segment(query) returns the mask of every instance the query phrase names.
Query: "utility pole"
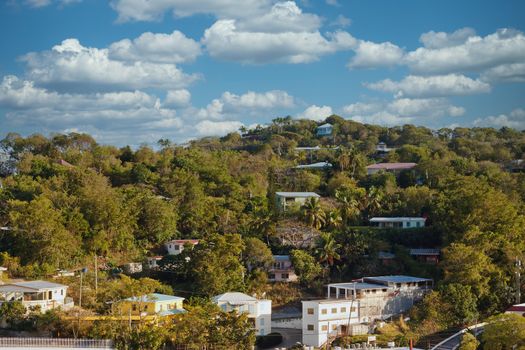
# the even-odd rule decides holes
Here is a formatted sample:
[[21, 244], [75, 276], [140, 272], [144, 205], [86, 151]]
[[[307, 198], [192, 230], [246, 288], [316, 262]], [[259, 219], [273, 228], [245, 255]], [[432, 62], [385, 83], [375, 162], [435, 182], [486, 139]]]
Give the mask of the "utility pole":
[[79, 306], [81, 309], [82, 305], [82, 297], [83, 281], [83, 268], [80, 272], [80, 282], [79, 299]]
[[515, 271], [516, 277], [516, 304], [520, 304], [521, 300], [521, 272], [522, 264], [521, 260], [517, 257], [516, 258], [515, 266], [516, 268], [516, 273]]
[[98, 267], [97, 258], [98, 258], [96, 254], [95, 253], [94, 259], [94, 263], [95, 281], [95, 301], [97, 300], [98, 286]]

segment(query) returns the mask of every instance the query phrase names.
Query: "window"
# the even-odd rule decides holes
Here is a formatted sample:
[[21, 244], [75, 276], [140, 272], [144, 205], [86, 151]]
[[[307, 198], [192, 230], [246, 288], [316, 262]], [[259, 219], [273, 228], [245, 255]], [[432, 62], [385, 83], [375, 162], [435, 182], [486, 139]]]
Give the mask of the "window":
[[353, 312], [355, 312], [356, 311], [356, 307], [351, 307], [350, 311]]
[[322, 325], [321, 327], [321, 331], [327, 331], [328, 330], [328, 326], [326, 325]]
[[309, 324], [308, 326], [307, 324], [307, 330], [310, 331], [314, 331], [314, 325]]
[[137, 310], [137, 306], [138, 305], [134, 304], [132, 306], [132, 311], [136, 311]]
[[308, 316], [309, 315], [313, 315], [314, 313], [314, 309], [312, 308], [308, 308], [307, 311]]
[[269, 274], [268, 278], [271, 279], [275, 279], [275, 274]]
[[326, 315], [327, 313], [327, 309], [322, 309], [321, 312], [321, 314]]
[[346, 307], [341, 307], [340, 312], [342, 313], [346, 313]]
[[337, 313], [337, 308], [332, 308], [331, 311], [332, 315], [333, 314]]
[[335, 324], [333, 324], [331, 328], [333, 329], [331, 330], [336, 330], [337, 329], [337, 325]]
[[61, 290], [61, 294], [63, 297], [64, 293], [64, 290], [62, 288]]
[[282, 273], [281, 276], [282, 279], [288, 279], [289, 278], [289, 274], [287, 273]]
[[407, 222], [407, 227], [410, 228], [411, 226], [411, 222]]
[[176, 250], [180, 250], [180, 246], [179, 245], [175, 245], [174, 248]]

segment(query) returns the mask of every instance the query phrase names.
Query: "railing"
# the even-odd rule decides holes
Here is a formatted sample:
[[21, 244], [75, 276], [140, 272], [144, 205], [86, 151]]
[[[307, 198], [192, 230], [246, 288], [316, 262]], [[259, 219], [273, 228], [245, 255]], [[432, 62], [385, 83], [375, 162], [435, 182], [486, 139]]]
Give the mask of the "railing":
[[0, 348], [19, 347], [27, 348], [38, 347], [48, 347], [54, 349], [59, 348], [100, 349], [113, 349], [113, 340], [95, 339], [83, 339], [61, 338], [0, 338]]

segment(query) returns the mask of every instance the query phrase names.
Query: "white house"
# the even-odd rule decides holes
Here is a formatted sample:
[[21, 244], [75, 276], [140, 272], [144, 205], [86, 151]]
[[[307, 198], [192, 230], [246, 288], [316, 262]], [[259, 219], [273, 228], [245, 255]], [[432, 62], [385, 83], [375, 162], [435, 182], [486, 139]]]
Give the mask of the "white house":
[[390, 172], [396, 174], [404, 170], [408, 170], [413, 168], [418, 164], [414, 163], [379, 163], [377, 164], [373, 164], [366, 167], [367, 171], [367, 174], [370, 175], [377, 173], [381, 171]]
[[370, 219], [370, 225], [374, 227], [385, 228], [400, 228], [404, 229], [411, 228], [417, 228], [424, 227], [425, 225], [426, 218], [422, 217], [374, 217]]
[[332, 168], [333, 165], [331, 163], [327, 162], [317, 162], [317, 163], [301, 165], [298, 165], [293, 168], [298, 169], [306, 169], [319, 170]]
[[387, 153], [393, 150], [395, 150], [395, 148], [388, 147], [385, 142], [379, 142], [376, 147], [376, 152], [381, 153]]
[[307, 199], [312, 198], [320, 198], [319, 194], [312, 192], [276, 192], [276, 198], [277, 206], [281, 211], [285, 211], [289, 208], [298, 208], [305, 203]]
[[265, 300], [267, 299], [260, 300], [240, 292], [230, 292], [218, 295], [212, 298], [212, 301], [219, 306], [222, 310], [227, 312], [234, 311], [241, 313], [247, 313], [248, 318], [252, 320], [257, 335], [266, 335], [271, 333], [271, 300]]
[[433, 283], [430, 279], [407, 276], [381, 276], [377, 277], [365, 277], [356, 281], [345, 283], [334, 283], [327, 286], [327, 299], [303, 301], [303, 323], [302, 327], [303, 341], [304, 345], [319, 347], [338, 335], [358, 335], [357, 329], [361, 332], [363, 328], [362, 324], [367, 324], [376, 320], [383, 320], [406, 311], [418, 300], [422, 298], [432, 287]]
[[268, 277], [269, 281], [276, 282], [291, 282], [296, 281], [298, 277], [296, 275], [289, 255], [273, 255], [274, 261], [272, 267], [268, 271]]
[[333, 127], [331, 124], [327, 123], [320, 126], [316, 129], [316, 132], [317, 136], [327, 136], [331, 135], [333, 131]]
[[66, 297], [68, 286], [60, 284], [44, 281], [24, 281], [0, 285], [0, 302], [21, 301], [24, 306], [28, 309], [32, 308], [39, 307], [42, 312], [59, 307], [66, 310], [74, 306], [71, 298]]
[[194, 246], [198, 244], [200, 240], [192, 239], [182, 239], [180, 240], [172, 240], [165, 243], [165, 247], [168, 252], [169, 255], [177, 255], [181, 253], [184, 249], [185, 244], [193, 244]]
[[164, 257], [160, 256], [153, 256], [151, 257], [147, 257], [146, 260], [148, 269], [153, 270], [154, 270], [158, 269], [159, 265], [159, 263], [162, 259]]

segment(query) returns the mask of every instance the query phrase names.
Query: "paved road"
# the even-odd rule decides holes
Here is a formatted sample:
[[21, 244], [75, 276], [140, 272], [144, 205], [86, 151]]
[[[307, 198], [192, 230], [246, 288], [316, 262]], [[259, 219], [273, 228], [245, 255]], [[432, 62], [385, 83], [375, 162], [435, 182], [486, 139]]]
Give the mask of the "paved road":
[[485, 324], [479, 324], [468, 328], [469, 329], [465, 329], [457, 333], [441, 343], [433, 347], [431, 350], [455, 350], [459, 347], [463, 334], [470, 329], [476, 336], [477, 336], [483, 332]]

